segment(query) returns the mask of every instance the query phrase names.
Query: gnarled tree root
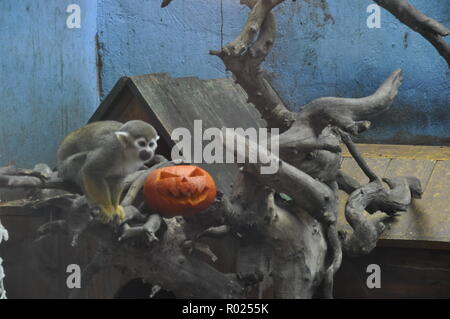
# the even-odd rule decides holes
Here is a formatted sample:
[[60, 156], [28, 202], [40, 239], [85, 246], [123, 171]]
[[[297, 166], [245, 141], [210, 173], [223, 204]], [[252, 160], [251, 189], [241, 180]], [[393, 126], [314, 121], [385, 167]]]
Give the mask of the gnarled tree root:
[[351, 193], [348, 199], [345, 209], [345, 217], [353, 229], [353, 233], [340, 232], [340, 236], [342, 241], [342, 246], [345, 253], [350, 256], [356, 256], [365, 255], [369, 253], [374, 249], [381, 234], [385, 230], [385, 225], [382, 220], [368, 218], [365, 214], [366, 209], [370, 212], [382, 211], [386, 213], [388, 217], [400, 211], [406, 211], [411, 202], [412, 198], [416, 198], [421, 194], [420, 185], [420, 181], [414, 177], [397, 177], [389, 179], [384, 179], [390, 189], [385, 189], [380, 180], [376, 180], [358, 188]]

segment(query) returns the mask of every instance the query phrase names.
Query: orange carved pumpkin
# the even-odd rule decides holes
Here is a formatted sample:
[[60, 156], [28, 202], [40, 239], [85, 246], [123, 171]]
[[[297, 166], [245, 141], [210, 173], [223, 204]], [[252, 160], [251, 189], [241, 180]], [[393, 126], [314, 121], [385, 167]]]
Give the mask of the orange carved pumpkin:
[[214, 202], [216, 195], [216, 186], [214, 181], [208, 172], [196, 166], [190, 165], [180, 165], [178, 166], [173, 166], [157, 169], [149, 174], [144, 185], [144, 198], [147, 205], [155, 211], [165, 217], [182, 216], [191, 216], [207, 208]]

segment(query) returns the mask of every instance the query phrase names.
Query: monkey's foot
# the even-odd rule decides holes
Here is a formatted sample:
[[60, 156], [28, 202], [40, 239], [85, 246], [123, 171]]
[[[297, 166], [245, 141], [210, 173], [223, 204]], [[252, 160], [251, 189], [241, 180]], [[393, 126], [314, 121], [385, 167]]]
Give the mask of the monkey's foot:
[[106, 224], [110, 223], [113, 219], [113, 217], [108, 214], [102, 213], [99, 216], [99, 218], [101, 222]]
[[101, 222], [106, 224], [109, 223], [114, 220], [115, 214], [116, 216], [114, 208], [112, 206], [110, 207], [101, 206], [100, 209], [99, 218]]
[[98, 215], [99, 220], [103, 223], [107, 224], [108, 223], [114, 222], [115, 223], [120, 224], [126, 219], [126, 215], [124, 210], [122, 206], [118, 205], [120, 206], [115, 207], [111, 206], [101, 206], [99, 207], [100, 211]]
[[126, 216], [125, 212], [122, 206], [120, 205], [119, 205], [116, 207], [115, 216], [116, 219], [119, 224], [123, 222], [125, 220]]

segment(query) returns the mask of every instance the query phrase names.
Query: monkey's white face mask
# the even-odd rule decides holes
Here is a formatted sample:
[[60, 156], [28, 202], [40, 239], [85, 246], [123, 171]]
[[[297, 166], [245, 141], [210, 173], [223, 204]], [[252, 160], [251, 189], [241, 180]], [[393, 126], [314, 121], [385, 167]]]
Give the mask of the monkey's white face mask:
[[132, 158], [139, 161], [144, 164], [150, 161], [154, 157], [155, 151], [157, 147], [157, 141], [159, 140], [159, 136], [149, 139], [142, 137], [135, 139], [127, 132], [119, 131], [115, 132], [116, 136], [126, 151], [127, 155]]

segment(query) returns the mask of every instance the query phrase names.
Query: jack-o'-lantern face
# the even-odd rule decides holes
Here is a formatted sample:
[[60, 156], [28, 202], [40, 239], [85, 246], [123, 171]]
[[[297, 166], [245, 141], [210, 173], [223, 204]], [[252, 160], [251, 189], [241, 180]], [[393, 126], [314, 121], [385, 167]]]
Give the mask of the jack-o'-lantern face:
[[144, 196], [146, 204], [152, 209], [165, 217], [181, 216], [191, 216], [207, 208], [213, 203], [216, 196], [216, 186], [214, 181], [210, 175], [204, 170], [198, 167], [191, 165], [181, 165], [162, 168], [156, 170], [149, 174], [144, 185]]

